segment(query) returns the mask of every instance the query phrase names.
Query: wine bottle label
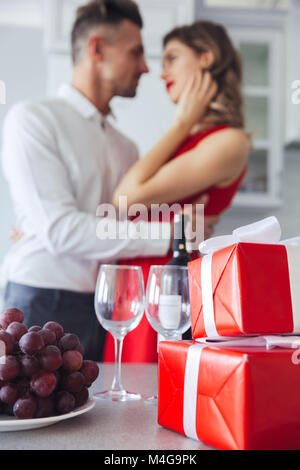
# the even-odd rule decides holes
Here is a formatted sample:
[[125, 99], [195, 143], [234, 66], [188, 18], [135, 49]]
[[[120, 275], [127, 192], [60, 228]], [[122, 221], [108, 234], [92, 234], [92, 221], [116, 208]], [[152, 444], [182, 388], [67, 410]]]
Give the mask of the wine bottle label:
[[158, 315], [161, 326], [165, 329], [175, 330], [179, 328], [180, 324], [181, 316], [181, 308], [182, 308], [181, 304], [182, 300], [181, 295], [171, 295], [161, 294], [159, 298], [159, 308]]

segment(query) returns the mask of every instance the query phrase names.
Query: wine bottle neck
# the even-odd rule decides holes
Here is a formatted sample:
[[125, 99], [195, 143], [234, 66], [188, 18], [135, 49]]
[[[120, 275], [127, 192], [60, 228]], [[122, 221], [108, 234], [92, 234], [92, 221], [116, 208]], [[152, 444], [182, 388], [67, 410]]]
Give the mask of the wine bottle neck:
[[174, 231], [173, 252], [173, 256], [179, 256], [182, 252], [186, 253], [186, 246], [185, 229], [185, 225], [186, 221], [183, 215], [176, 214], [175, 218], [174, 219]]
[[185, 225], [186, 221], [182, 215], [177, 215], [174, 219], [174, 232], [173, 251], [173, 255], [172, 260], [167, 264], [175, 265], [186, 266], [191, 259], [189, 254], [186, 248], [185, 229]]
[[[173, 257], [176, 257], [174, 258], [181, 256], [183, 254], [187, 254], [187, 249], [186, 251], [185, 243], [180, 242], [177, 246], [175, 246], [173, 248]], [[174, 244], [175, 245], [175, 242]]]

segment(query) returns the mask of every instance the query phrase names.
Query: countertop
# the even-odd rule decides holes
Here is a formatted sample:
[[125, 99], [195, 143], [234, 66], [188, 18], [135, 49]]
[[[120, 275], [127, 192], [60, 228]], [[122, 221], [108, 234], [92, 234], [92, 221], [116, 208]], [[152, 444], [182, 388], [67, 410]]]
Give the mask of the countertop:
[[[120, 403], [101, 400], [97, 400], [93, 409], [82, 415], [41, 429], [13, 432], [0, 432], [0, 450], [6, 450], [154, 450], [208, 450], [213, 448], [187, 438], [182, 435], [157, 425], [157, 406], [145, 404], [143, 400]], [[157, 392], [157, 364], [122, 364], [122, 381], [124, 386], [128, 391], [139, 392], [144, 396], [151, 396]], [[89, 390], [91, 396], [96, 392], [110, 388], [113, 375], [113, 364], [100, 364], [100, 375]]]

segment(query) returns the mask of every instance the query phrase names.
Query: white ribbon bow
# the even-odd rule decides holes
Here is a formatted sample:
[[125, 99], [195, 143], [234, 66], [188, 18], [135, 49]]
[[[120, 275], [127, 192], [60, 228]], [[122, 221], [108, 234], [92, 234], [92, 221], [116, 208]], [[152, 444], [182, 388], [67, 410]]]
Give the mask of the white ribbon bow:
[[[281, 237], [281, 229], [279, 221], [274, 215], [254, 223], [243, 226], [233, 230], [231, 235], [220, 236], [211, 238], [204, 241], [199, 245], [199, 251], [204, 254], [208, 254], [216, 251], [236, 243], [242, 242], [249, 243], [278, 244]], [[295, 246], [300, 246], [300, 237], [296, 237], [280, 242], [280, 244], [287, 244]]]
[[201, 265], [201, 274], [203, 309], [204, 326], [208, 337], [213, 338], [219, 337], [215, 324], [212, 285], [212, 256], [214, 252], [234, 244], [242, 242], [247, 243], [278, 244], [288, 246], [300, 246], [300, 237], [291, 238], [280, 242], [281, 230], [280, 223], [274, 215], [254, 223], [240, 227], [234, 230], [231, 235], [220, 236], [205, 240], [199, 246], [199, 251], [205, 255], [202, 260]]

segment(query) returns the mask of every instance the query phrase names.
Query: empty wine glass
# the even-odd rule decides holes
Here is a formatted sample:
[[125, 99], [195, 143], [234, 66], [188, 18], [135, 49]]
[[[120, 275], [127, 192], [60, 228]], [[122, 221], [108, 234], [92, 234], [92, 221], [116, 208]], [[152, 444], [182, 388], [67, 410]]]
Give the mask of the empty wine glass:
[[[190, 306], [188, 276], [188, 266], [166, 265], [164, 266], [151, 266], [148, 278], [146, 293], [146, 315], [149, 322], [153, 329], [165, 340], [171, 340], [175, 341], [181, 338], [182, 334], [188, 330], [191, 324], [190, 317]], [[157, 404], [157, 396], [146, 398], [145, 403]]]
[[144, 284], [142, 272], [140, 267], [136, 266], [102, 265], [99, 272], [95, 294], [95, 309], [98, 320], [105, 330], [110, 332], [114, 338], [115, 348], [115, 359], [114, 376], [111, 388], [112, 389], [94, 394], [95, 398], [108, 399], [114, 401], [120, 401], [137, 400], [141, 398], [141, 394], [128, 392], [123, 387], [121, 381], [121, 360], [123, 340], [126, 334], [136, 328], [140, 322], [142, 318], [144, 310]]

